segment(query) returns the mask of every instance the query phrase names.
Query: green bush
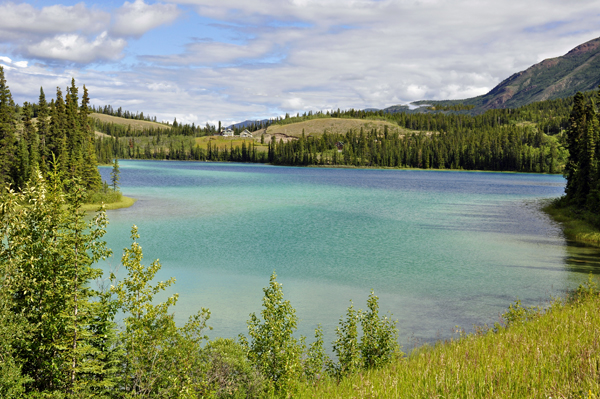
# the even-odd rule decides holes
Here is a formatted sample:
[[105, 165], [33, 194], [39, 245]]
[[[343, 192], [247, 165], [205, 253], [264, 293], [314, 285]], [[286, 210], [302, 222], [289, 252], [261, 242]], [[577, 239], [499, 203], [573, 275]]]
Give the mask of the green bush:
[[[333, 350], [338, 358], [338, 363], [329, 365], [330, 373], [337, 378], [364, 369], [376, 368], [389, 363], [402, 355], [398, 341], [398, 331], [394, 322], [386, 316], [379, 317], [379, 299], [372, 290], [367, 302], [368, 311], [356, 311], [352, 304], [348, 309], [345, 320], [340, 318], [340, 326], [336, 331], [337, 338], [333, 345]], [[359, 334], [358, 329], [359, 323], [363, 333], [359, 343]]]
[[201, 359], [203, 364], [204, 372], [203, 372], [206, 385], [206, 390], [205, 394], [211, 394], [217, 398], [252, 398], [261, 396], [265, 392], [266, 383], [265, 379], [255, 367], [251, 364], [246, 355], [245, 347], [231, 339], [218, 338], [214, 341], [209, 342], [201, 352]]
[[272, 273], [269, 286], [264, 288], [263, 308], [261, 312], [262, 320], [253, 313], [248, 323], [250, 342], [248, 342], [244, 336], [240, 336], [241, 343], [247, 348], [248, 358], [260, 371], [266, 379], [270, 382], [272, 393], [281, 397], [286, 397], [293, 393], [295, 387], [302, 374], [301, 358], [304, 350], [303, 339], [299, 342], [293, 335], [297, 328], [297, 317], [294, 309], [288, 300], [283, 300], [282, 285], [276, 282], [276, 274]]

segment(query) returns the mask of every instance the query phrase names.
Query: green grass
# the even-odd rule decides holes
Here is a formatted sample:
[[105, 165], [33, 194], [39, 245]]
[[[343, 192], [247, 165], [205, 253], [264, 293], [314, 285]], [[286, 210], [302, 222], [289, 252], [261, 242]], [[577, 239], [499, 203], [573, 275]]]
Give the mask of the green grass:
[[173, 127], [162, 123], [154, 122], [143, 120], [130, 119], [126, 118], [118, 117], [110, 115], [98, 113], [93, 113], [89, 115], [91, 118], [99, 120], [106, 123], [112, 123], [126, 126], [130, 126], [134, 130], [140, 130], [152, 128], [169, 129]]
[[226, 137], [214, 136], [204, 136], [202, 137], [195, 138], [195, 145], [196, 145], [205, 150], [208, 148], [208, 143], [210, 143], [212, 148], [219, 148], [219, 150], [241, 147], [243, 142], [245, 142], [247, 147], [251, 147], [253, 142], [257, 149], [263, 146], [265, 150], [269, 147], [265, 145], [261, 146], [260, 141], [260, 136], [258, 137], [258, 141], [254, 138], [240, 138], [239, 136], [235, 136], [230, 138]]
[[513, 308], [513, 315], [526, 315], [525, 321], [517, 320], [508, 327], [496, 326], [495, 330], [483, 329], [476, 333], [417, 349], [407, 356], [382, 369], [372, 370], [353, 375], [340, 381], [325, 379], [313, 385], [301, 385], [297, 398], [588, 398], [597, 398], [600, 392], [600, 295], [590, 290], [575, 300], [567, 301], [555, 300], [547, 311]]
[[111, 210], [130, 207], [137, 201], [136, 199], [124, 196], [120, 192], [116, 192], [110, 189], [106, 192], [97, 192], [89, 194], [88, 203], [82, 205], [81, 209], [85, 211], [96, 211], [104, 204], [106, 210]]
[[572, 206], [565, 206], [561, 205], [561, 200], [557, 199], [550, 202], [541, 208], [542, 210], [549, 215], [556, 221], [562, 224], [564, 232], [568, 239], [589, 245], [600, 246], [600, 230], [591, 220], [599, 217], [580, 210]]

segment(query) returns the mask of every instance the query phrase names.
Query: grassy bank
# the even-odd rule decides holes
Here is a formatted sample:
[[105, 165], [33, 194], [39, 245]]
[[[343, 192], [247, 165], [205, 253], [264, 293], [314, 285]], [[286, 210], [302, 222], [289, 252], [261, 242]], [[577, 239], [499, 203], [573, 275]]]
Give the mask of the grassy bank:
[[556, 199], [543, 206], [542, 210], [549, 215], [556, 221], [562, 224], [564, 232], [568, 239], [589, 245], [600, 246], [600, 229], [595, 222], [598, 217], [588, 212], [583, 211], [572, 206], [564, 206], [560, 199]]
[[512, 321], [508, 327], [497, 326], [495, 330], [488, 330], [417, 349], [413, 353], [382, 369], [368, 371], [348, 377], [339, 382], [326, 379], [312, 386], [303, 384], [297, 397], [304, 398], [524, 398], [597, 398], [600, 393], [600, 297], [596, 291], [580, 289], [579, 297], [568, 302], [556, 300], [546, 312], [513, 306], [505, 318]]
[[80, 207], [85, 211], [95, 211], [99, 209], [102, 204], [104, 204], [106, 210], [111, 210], [130, 207], [136, 202], [136, 199], [124, 196], [120, 192], [116, 192], [111, 189], [91, 194], [88, 199], [89, 202]]

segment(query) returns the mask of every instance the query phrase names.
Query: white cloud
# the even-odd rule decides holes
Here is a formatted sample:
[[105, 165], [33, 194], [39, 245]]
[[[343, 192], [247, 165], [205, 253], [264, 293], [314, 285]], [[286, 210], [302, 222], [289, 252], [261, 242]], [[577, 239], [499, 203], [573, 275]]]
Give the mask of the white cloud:
[[154, 56], [143, 57], [143, 59], [164, 64], [183, 66], [181, 65], [209, 65], [229, 63], [240, 61], [258, 60], [267, 55], [274, 45], [267, 40], [260, 41], [252, 41], [245, 45], [208, 41], [191, 43], [186, 46], [186, 52], [180, 55], [163, 57], [163, 56], [156, 57]]
[[[32, 57], [26, 69], [15, 68], [9, 72], [11, 89], [35, 94], [41, 84], [30, 77], [33, 70], [46, 87], [56, 87], [63, 71], [53, 63], [48, 67], [37, 65], [35, 60], [66, 60], [81, 63], [105, 60], [103, 67], [78, 65], [68, 72], [89, 87], [93, 103], [120, 106], [164, 119], [201, 123], [221, 120], [227, 122], [321, 109], [382, 107], [422, 99], [465, 98], [485, 93], [505, 78], [547, 57], [562, 55], [575, 46], [600, 35], [597, 1], [580, 0], [577, 7], [561, 0], [506, 0], [502, 2], [481, 2], [470, 0], [237, 0], [171, 0], [169, 5], [139, 1], [126, 3], [114, 13], [113, 26], [105, 18], [102, 30], [82, 28], [48, 33], [43, 36], [27, 33], [18, 41], [20, 53]], [[191, 8], [200, 14], [202, 21], [191, 11], [186, 16], [196, 23], [193, 31], [182, 32], [179, 26], [164, 28], [165, 39], [174, 45], [171, 54], [148, 48], [133, 66], [109, 63], [125, 53], [126, 42], [114, 35], [140, 36], [149, 30], [175, 21], [182, 9]], [[207, 19], [212, 19], [211, 29], [203, 29]], [[108, 35], [93, 36], [107, 29]], [[1, 40], [14, 40], [0, 34]]]
[[[94, 8], [88, 8], [83, 2], [72, 6], [54, 5], [40, 8], [36, 8], [30, 4], [9, 2], [0, 5], [0, 42], [9, 43], [5, 47], [11, 49], [14, 54], [52, 62], [85, 63], [107, 60], [114, 60], [120, 58], [126, 43], [123, 39], [115, 39], [108, 37], [106, 30], [110, 23], [110, 14]], [[29, 61], [22, 61], [14, 65], [21, 68], [27, 67]]]
[[103, 11], [86, 8], [85, 3], [80, 3], [73, 6], [54, 5], [37, 9], [29, 4], [8, 2], [0, 5], [0, 31], [11, 32], [42, 33], [65, 33], [74, 31], [95, 32], [101, 31], [108, 23], [110, 19], [109, 14]]
[[169, 24], [176, 20], [180, 13], [176, 5], [172, 4], [155, 4], [151, 5], [147, 4], [142, 0], [137, 0], [132, 3], [126, 1], [122, 7], [115, 12], [114, 19], [114, 23], [111, 29], [111, 33], [120, 36], [141, 36], [148, 31], [165, 24]]
[[115, 60], [121, 57], [121, 52], [127, 43], [122, 39], [110, 39], [105, 31], [90, 42], [87, 38], [76, 34], [70, 34], [58, 35], [51, 38], [45, 39], [38, 43], [26, 47], [27, 53], [35, 58], [59, 60], [63, 60], [80, 63], [88, 63], [100, 60]]

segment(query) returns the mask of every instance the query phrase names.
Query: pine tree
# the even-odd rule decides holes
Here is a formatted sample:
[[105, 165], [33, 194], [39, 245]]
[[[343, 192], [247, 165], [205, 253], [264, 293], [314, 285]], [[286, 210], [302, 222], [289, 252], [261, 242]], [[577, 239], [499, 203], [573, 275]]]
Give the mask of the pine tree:
[[111, 173], [111, 181], [113, 188], [114, 192], [118, 191], [120, 176], [120, 171], [119, 167], [118, 160], [119, 159], [115, 158], [113, 163], [113, 167]]
[[32, 122], [31, 116], [32, 116], [31, 104], [25, 102], [22, 109], [23, 119], [23, 138], [27, 143], [29, 157], [30, 169], [27, 174], [27, 180], [28, 180], [32, 170], [39, 169], [40, 160], [39, 143], [39, 136]]
[[4, 69], [0, 65], [0, 192], [4, 191], [7, 184], [13, 183], [11, 176], [14, 176], [15, 162], [15, 155], [17, 143], [15, 132], [15, 121], [13, 117], [13, 112], [11, 107], [12, 97], [4, 75]]
[[567, 132], [567, 148], [569, 152], [569, 156], [564, 171], [564, 175], [567, 181], [565, 190], [566, 196], [569, 201], [576, 201], [579, 184], [579, 170], [580, 142], [585, 130], [585, 100], [582, 93], [578, 92], [574, 98], [574, 105], [570, 117]]
[[47, 149], [50, 156], [47, 160], [47, 162], [52, 162], [52, 153], [55, 159], [60, 160], [59, 164], [63, 171], [67, 169], [69, 165], [69, 159], [66, 147], [67, 147], [65, 131], [65, 104], [62, 96], [62, 92], [58, 86], [57, 89], [56, 100], [51, 103], [49, 133], [47, 137], [46, 144]]
[[49, 131], [49, 121], [48, 123], [49, 111], [43, 88], [40, 88], [40, 93], [38, 101], [37, 124], [37, 133], [39, 137], [40, 168], [43, 173], [47, 170], [47, 166], [52, 158], [47, 146], [47, 139]]

